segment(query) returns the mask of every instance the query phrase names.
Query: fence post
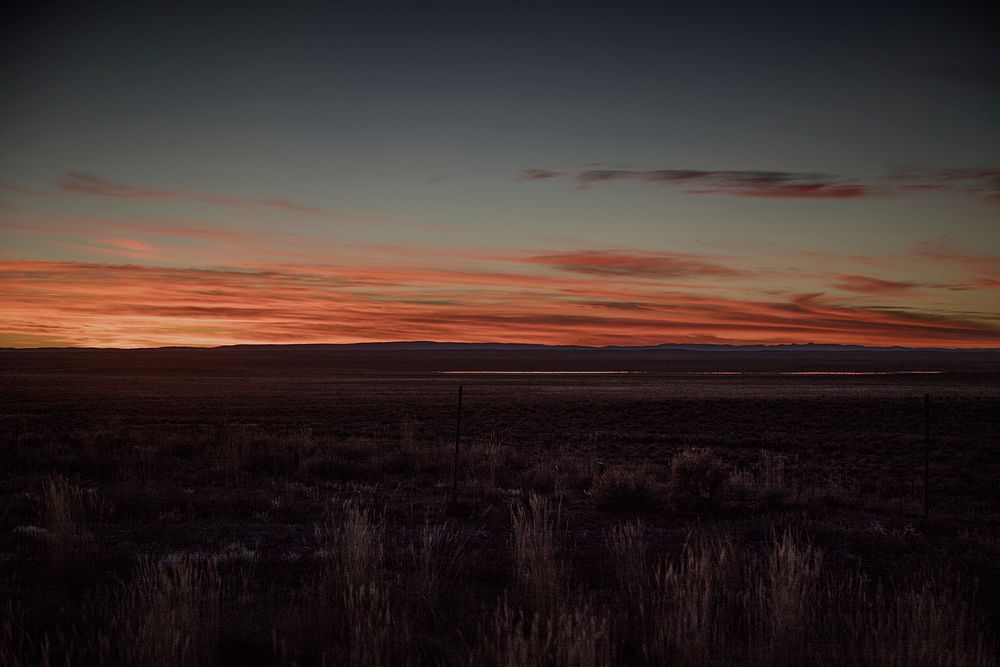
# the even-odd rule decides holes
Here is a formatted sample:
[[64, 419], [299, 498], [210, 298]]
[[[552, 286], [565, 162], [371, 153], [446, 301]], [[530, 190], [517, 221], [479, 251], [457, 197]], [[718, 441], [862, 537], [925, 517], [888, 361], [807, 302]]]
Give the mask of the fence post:
[[451, 499], [452, 505], [456, 505], [457, 499], [458, 475], [459, 459], [459, 452], [461, 433], [462, 399], [463, 395], [463, 385], [459, 383], [458, 392], [458, 398], [456, 416], [455, 445], [453, 467], [453, 479]]
[[930, 463], [929, 459], [930, 441], [930, 409], [929, 394], [925, 394], [924, 401], [924, 480], [923, 511], [925, 520], [929, 519], [929, 469]]

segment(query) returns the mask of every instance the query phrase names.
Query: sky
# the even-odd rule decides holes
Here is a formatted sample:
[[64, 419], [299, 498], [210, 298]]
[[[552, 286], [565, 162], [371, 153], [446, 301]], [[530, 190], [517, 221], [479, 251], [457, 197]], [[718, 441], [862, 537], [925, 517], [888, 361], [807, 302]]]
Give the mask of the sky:
[[984, 5], [901, 3], [694, 4], [580, 3], [191, 3], [167, 2], [22, 6], [3, 26], [0, 113], [0, 347], [90, 346], [111, 347], [424, 340], [603, 345], [677, 343], [823, 343], [1000, 348], [1000, 46], [997, 15]]

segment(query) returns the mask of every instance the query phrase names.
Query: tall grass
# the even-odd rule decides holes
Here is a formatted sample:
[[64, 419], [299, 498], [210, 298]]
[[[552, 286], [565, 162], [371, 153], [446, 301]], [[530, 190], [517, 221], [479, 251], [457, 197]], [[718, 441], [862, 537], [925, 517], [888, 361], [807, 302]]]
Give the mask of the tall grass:
[[748, 589], [745, 594], [745, 617], [749, 626], [749, 644], [752, 658], [761, 665], [802, 665], [811, 661], [810, 642], [816, 642], [819, 629], [820, 614], [843, 592], [836, 583], [824, 576], [824, 554], [808, 540], [786, 529], [782, 534], [772, 536], [769, 552], [764, 562], [752, 562], [747, 565]]
[[645, 524], [640, 521], [631, 521], [614, 526], [607, 535], [606, 542], [612, 555], [612, 563], [619, 588], [627, 600], [640, 601], [647, 591], [649, 584], [649, 558]]
[[738, 590], [740, 574], [732, 543], [723, 536], [699, 533], [692, 536], [677, 560], [662, 559], [657, 565], [650, 590], [651, 599], [647, 603], [649, 610], [641, 644], [643, 657], [648, 664], [704, 665], [718, 661], [726, 651], [726, 638], [732, 637], [734, 629], [734, 590]]
[[422, 611], [428, 611], [432, 616], [436, 615], [438, 602], [447, 581], [455, 577], [458, 572], [466, 539], [465, 535], [442, 524], [428, 525], [421, 530], [417, 544], [410, 545], [409, 552], [412, 569], [412, 579], [409, 587], [418, 606], [422, 607]]
[[740, 573], [731, 542], [719, 535], [698, 533], [691, 536], [677, 557], [660, 559], [651, 565], [643, 523], [628, 523], [615, 528], [609, 533], [608, 542], [614, 564], [624, 612], [619, 630], [619, 639], [623, 645], [632, 647], [632, 660], [645, 665], [696, 665], [713, 664], [725, 654], [727, 640], [735, 634]]
[[221, 579], [213, 559], [191, 560], [182, 558], [169, 562], [143, 561], [136, 567], [127, 581], [96, 590], [81, 602], [58, 610], [75, 620], [69, 627], [52, 627], [39, 634], [27, 631], [22, 613], [10, 602], [0, 613], [0, 664], [12, 666], [87, 665], [170, 667], [199, 667], [217, 664], [222, 594]]
[[47, 482], [43, 494], [46, 524], [52, 544], [54, 559], [58, 562], [64, 562], [77, 550], [81, 537], [80, 530], [75, 519], [78, 492], [76, 487], [70, 484], [65, 478], [60, 476], [50, 478]]
[[526, 503], [512, 508], [512, 539], [519, 606], [511, 605], [506, 597], [500, 601], [491, 621], [481, 632], [480, 644], [473, 653], [472, 664], [491, 665], [499, 667], [531, 666], [562, 667], [593, 667], [610, 664], [613, 653], [607, 611], [596, 607], [587, 595], [571, 588], [568, 568], [563, 558], [563, 525], [560, 508], [541, 496], [530, 494]]
[[104, 522], [113, 514], [113, 507], [95, 490], [82, 488], [59, 474], [48, 478], [45, 483], [40, 498], [41, 509], [51, 545], [53, 562], [58, 566], [63, 566], [79, 556], [88, 538], [88, 527], [92, 524]]
[[552, 615], [562, 601], [568, 585], [568, 572], [560, 551], [562, 547], [561, 515], [559, 506], [553, 507], [550, 501], [536, 494], [530, 494], [525, 504], [515, 505], [512, 511], [513, 547], [515, 562], [515, 575], [521, 600], [532, 610], [544, 617]]
[[214, 449], [214, 470], [217, 483], [238, 486], [247, 481], [249, 464], [253, 453], [253, 432], [248, 426], [226, 423], [222, 426], [217, 444]]
[[301, 660], [330, 664], [348, 664], [361, 666], [404, 665], [411, 661], [411, 623], [405, 609], [397, 603], [387, 580], [383, 542], [384, 521], [381, 516], [356, 502], [347, 502], [338, 516], [332, 516], [326, 524], [316, 529], [324, 546], [320, 572], [309, 580], [275, 629], [274, 644], [276, 652], [284, 664], [296, 664]]
[[606, 613], [598, 613], [587, 603], [571, 604], [557, 613], [546, 615], [515, 610], [504, 600], [499, 605], [488, 628], [484, 631], [480, 645], [473, 654], [470, 664], [500, 667], [600, 667], [612, 663], [612, 645], [609, 635], [609, 623]]
[[825, 553], [800, 533], [790, 530], [773, 534], [763, 555], [737, 552], [731, 540], [721, 533], [693, 534], [679, 554], [650, 567], [643, 525], [632, 523], [614, 528], [608, 536], [623, 612], [615, 637], [623, 647], [634, 646], [632, 661], [648, 665], [707, 665], [737, 662], [755, 665], [805, 665], [858, 664], [891, 667], [906, 665], [994, 665], [991, 638], [970, 607], [968, 591], [952, 579], [924, 575], [895, 583], [895, 592], [856, 571], [828, 570]]
[[12, 601], [7, 601], [6, 605], [0, 608], [0, 665], [7, 667], [49, 667], [53, 664], [51, 647], [47, 634], [40, 641], [36, 641], [25, 629], [25, 624], [20, 609], [16, 609]]
[[[444, 495], [422, 481], [389, 498], [401, 526], [358, 499], [335, 504], [309, 537], [290, 546], [283, 541], [298, 528], [266, 516], [242, 527], [262, 531], [264, 566], [235, 572], [220, 559], [202, 557], [128, 564], [136, 547], [117, 549], [129, 510], [120, 493], [115, 507], [95, 491], [61, 476], [46, 477], [31, 493], [8, 495], [21, 505], [2, 510], [22, 525], [10, 532], [0, 557], [0, 594], [11, 594], [0, 606], [0, 665], [232, 665], [227, 640], [260, 650], [259, 661], [301, 665], [481, 664], [486, 665], [869, 665], [881, 667], [996, 664], [996, 630], [983, 621], [983, 607], [995, 614], [996, 601], [977, 599], [973, 581], [956, 577], [965, 565], [948, 560], [964, 548], [943, 544], [955, 524], [937, 523], [933, 530], [898, 522], [890, 539], [863, 534], [868, 517], [855, 515], [807, 520], [767, 515], [768, 503], [756, 502], [746, 516], [734, 521], [735, 496], [721, 496], [728, 519], [704, 511], [618, 522], [605, 533], [606, 554], [594, 553], [594, 535], [613, 518], [592, 509], [633, 512], [667, 507], [660, 467], [613, 464], [598, 470], [597, 459], [519, 460], [495, 438], [486, 438], [465, 453], [466, 494], [479, 500], [468, 515], [439, 514]], [[281, 441], [237, 426], [180, 459], [203, 480], [230, 487], [261, 474], [291, 474], [283, 485], [224, 489], [250, 504], [283, 492], [282, 508], [299, 505], [280, 521], [313, 521], [329, 494], [357, 494], [362, 487], [337, 481], [401, 470], [447, 477], [449, 445], [421, 444], [408, 417], [396, 437], [351, 439], [338, 444], [304, 429]], [[725, 490], [727, 466], [708, 449], [682, 451], [671, 463], [671, 491], [676, 504], [707, 510]], [[779, 496], [814, 515], [816, 486], [800, 485], [802, 471], [778, 454], [763, 451], [743, 478], [755, 501]], [[984, 577], [983, 590], [996, 591], [993, 534], [964, 563]], [[188, 495], [167, 496], [170, 481], [165, 474], [148, 494], [150, 501], [183, 508]], [[524, 472], [522, 488], [551, 488], [556, 496], [498, 492]], [[839, 532], [844, 552], [821, 547], [837, 538], [809, 538], [811, 526]], [[73, 563], [56, 573], [31, 568], [41, 546], [42, 562]], [[908, 572], [882, 550], [905, 554], [920, 566]], [[144, 489], [145, 467], [128, 478], [128, 488]], [[706, 524], [685, 536], [677, 528], [681, 519]], [[770, 521], [794, 522], [796, 529], [766, 529]], [[294, 475], [319, 478], [305, 488]], [[282, 555], [269, 553], [274, 535]], [[230, 452], [215, 468], [213, 455]], [[586, 524], [570, 525], [572, 516], [582, 516]], [[264, 632], [263, 644], [249, 632]]]
[[214, 562], [181, 559], [170, 563], [147, 562], [140, 564], [133, 578], [113, 600], [113, 610], [107, 644], [110, 653], [123, 665], [149, 665], [153, 667], [197, 667], [216, 664], [216, 653], [219, 636], [221, 580]]
[[974, 617], [968, 601], [967, 590], [955, 582], [939, 575], [925, 575], [919, 580], [915, 580], [891, 594], [879, 593], [875, 604], [859, 619], [862, 625], [858, 632], [863, 638], [856, 648], [864, 663], [878, 667], [902, 667], [908, 665], [969, 665], [978, 666], [995, 665], [997, 656], [988, 648], [988, 638], [983, 628]]
[[465, 453], [465, 462], [461, 472], [465, 476], [464, 485], [467, 491], [473, 493], [480, 498], [494, 498], [497, 494], [505, 464], [504, 455], [504, 443], [501, 437], [492, 432], [488, 437], [477, 439], [470, 445]]

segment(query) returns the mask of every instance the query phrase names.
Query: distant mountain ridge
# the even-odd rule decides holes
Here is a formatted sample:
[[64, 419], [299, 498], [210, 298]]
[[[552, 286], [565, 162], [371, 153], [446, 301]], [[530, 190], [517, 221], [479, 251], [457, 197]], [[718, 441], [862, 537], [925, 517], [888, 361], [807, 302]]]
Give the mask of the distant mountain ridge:
[[358, 349], [432, 351], [492, 350], [529, 351], [597, 351], [636, 352], [659, 351], [714, 352], [871, 352], [1000, 352], [1000, 348], [953, 348], [931, 347], [881, 346], [806, 343], [801, 344], [750, 345], [666, 343], [651, 345], [611, 345], [599, 346], [485, 342], [479, 343], [424, 341], [401, 341], [397, 342], [376, 342], [316, 344], [277, 344], [269, 345], [243, 344], [219, 346], [211, 349], [290, 348], [315, 349]]

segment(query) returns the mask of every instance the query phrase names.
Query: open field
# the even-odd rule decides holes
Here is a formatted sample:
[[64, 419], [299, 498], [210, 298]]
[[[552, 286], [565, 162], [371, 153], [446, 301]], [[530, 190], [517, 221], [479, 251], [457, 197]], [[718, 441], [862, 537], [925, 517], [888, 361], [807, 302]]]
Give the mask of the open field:
[[[512, 350], [339, 350], [303, 348], [129, 351], [0, 351], [0, 600], [0, 664], [300, 664], [489, 664], [494, 665], [770, 664], [995, 665], [1000, 601], [1000, 353], [663, 353]], [[457, 503], [450, 503], [458, 384], [464, 386]], [[930, 520], [923, 520], [925, 395], [930, 396]]]

